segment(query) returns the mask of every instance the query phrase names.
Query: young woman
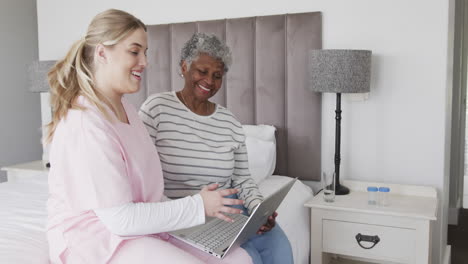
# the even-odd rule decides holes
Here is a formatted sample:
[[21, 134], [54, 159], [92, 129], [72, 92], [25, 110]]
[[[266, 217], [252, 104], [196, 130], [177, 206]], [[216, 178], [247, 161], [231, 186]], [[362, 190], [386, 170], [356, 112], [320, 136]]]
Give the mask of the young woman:
[[107, 10], [94, 18], [88, 28], [86, 36], [74, 44], [64, 59], [58, 61], [49, 73], [53, 119], [48, 126], [48, 133], [45, 141], [51, 145], [50, 156], [51, 167], [49, 177], [48, 223], [47, 232], [51, 263], [251, 263], [251, 258], [241, 248], [233, 252], [222, 261], [175, 240], [164, 232], [204, 223], [206, 215], [230, 220], [220, 212], [241, 213], [241, 210], [225, 206], [243, 204], [240, 200], [223, 198], [238, 191], [234, 189], [217, 190], [217, 185], [206, 186], [198, 193], [178, 200], [166, 201], [163, 195], [164, 185], [159, 158], [144, 126], [133, 107], [121, 97], [126, 94], [138, 91], [142, 73], [147, 65], [146, 55], [147, 43], [146, 27], [140, 20], [125, 12], [117, 10]]

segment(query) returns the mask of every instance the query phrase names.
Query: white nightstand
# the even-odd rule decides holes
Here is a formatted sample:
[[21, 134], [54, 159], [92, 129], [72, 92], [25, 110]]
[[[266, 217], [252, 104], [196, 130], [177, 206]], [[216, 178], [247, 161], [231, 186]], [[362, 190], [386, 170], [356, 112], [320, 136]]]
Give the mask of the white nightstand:
[[40, 161], [34, 161], [26, 163], [17, 164], [3, 167], [0, 169], [7, 172], [7, 182], [13, 182], [22, 180], [26, 180], [32, 177], [43, 176], [47, 177], [49, 170], [45, 165], [43, 161], [39, 160]]
[[[362, 263], [360, 262], [349, 262], [345, 259], [351, 259], [376, 263], [403, 263], [426, 264], [430, 263], [431, 241], [430, 229], [431, 221], [436, 220], [437, 204], [437, 193], [434, 187], [371, 183], [352, 181], [343, 181], [343, 185], [348, 186], [351, 190], [350, 195], [336, 196], [333, 203], [324, 202], [322, 192], [306, 202], [305, 206], [311, 208], [311, 264], [330, 263]], [[386, 186], [392, 188], [389, 197], [390, 205], [385, 207], [367, 204], [367, 186]], [[373, 246], [375, 242], [366, 242], [366, 240], [379, 241]], [[368, 250], [362, 247], [373, 247]]]

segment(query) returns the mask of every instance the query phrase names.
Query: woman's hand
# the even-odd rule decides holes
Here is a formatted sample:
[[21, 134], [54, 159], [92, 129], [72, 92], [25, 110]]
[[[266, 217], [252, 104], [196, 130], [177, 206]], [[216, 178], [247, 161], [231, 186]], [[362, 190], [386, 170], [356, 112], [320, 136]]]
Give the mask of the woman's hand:
[[227, 216], [221, 213], [221, 212], [234, 214], [238, 214], [242, 213], [242, 210], [229, 207], [224, 205], [239, 205], [244, 204], [242, 200], [226, 198], [224, 196], [232, 195], [238, 192], [238, 189], [230, 189], [216, 190], [219, 185], [217, 184], [211, 184], [204, 187], [199, 193], [203, 200], [206, 215], [212, 217], [216, 217], [224, 221], [233, 222], [233, 220]]
[[278, 214], [279, 213], [275, 212], [270, 216], [269, 216], [266, 223], [260, 227], [258, 231], [257, 230], [257, 234], [262, 234], [269, 231], [275, 226], [276, 222], [276, 220], [275, 220]]

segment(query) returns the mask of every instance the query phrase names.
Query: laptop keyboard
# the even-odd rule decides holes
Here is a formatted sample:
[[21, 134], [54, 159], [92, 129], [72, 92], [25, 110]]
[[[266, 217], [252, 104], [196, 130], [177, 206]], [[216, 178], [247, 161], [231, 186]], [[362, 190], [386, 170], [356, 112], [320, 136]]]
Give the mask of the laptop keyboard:
[[203, 229], [198, 230], [185, 238], [193, 242], [211, 249], [215, 249], [230, 239], [234, 238], [248, 219], [248, 218], [240, 214], [229, 214], [227, 215], [235, 221], [233, 223], [229, 223], [223, 220], [219, 219], [214, 220], [205, 225]]

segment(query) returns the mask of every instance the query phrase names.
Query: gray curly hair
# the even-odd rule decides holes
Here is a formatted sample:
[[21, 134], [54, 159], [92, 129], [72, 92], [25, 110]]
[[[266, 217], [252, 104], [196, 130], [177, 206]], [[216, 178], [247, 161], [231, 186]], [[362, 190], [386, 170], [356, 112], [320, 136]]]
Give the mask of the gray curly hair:
[[212, 57], [221, 61], [224, 65], [224, 73], [227, 73], [232, 62], [231, 53], [229, 47], [214, 34], [199, 33], [195, 33], [184, 45], [181, 51], [181, 55], [180, 62], [181, 66], [184, 60], [189, 68], [191, 63], [198, 58], [201, 53], [204, 53]]

